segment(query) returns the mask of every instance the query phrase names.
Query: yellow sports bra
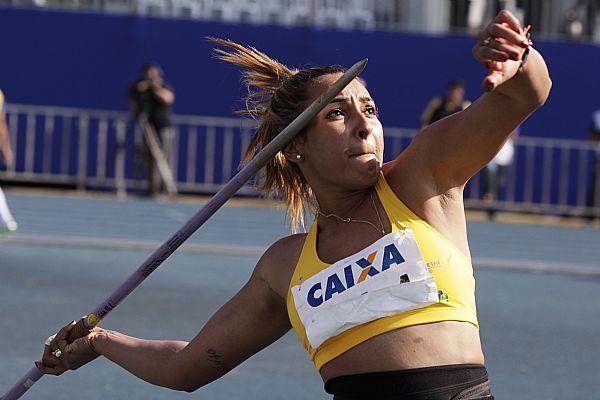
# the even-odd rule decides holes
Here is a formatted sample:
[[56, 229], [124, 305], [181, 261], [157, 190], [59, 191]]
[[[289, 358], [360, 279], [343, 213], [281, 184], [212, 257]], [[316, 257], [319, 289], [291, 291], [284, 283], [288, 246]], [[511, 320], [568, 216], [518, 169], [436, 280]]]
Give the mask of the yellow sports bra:
[[317, 218], [313, 223], [306, 239], [288, 289], [287, 308], [291, 323], [318, 370], [325, 364], [355, 346], [375, 336], [395, 329], [422, 324], [449, 320], [468, 322], [478, 327], [475, 303], [475, 285], [471, 263], [468, 257], [445, 237], [407, 208], [395, 195], [381, 174], [375, 187], [392, 227], [392, 231], [368, 247], [349, 257], [330, 265], [320, 260], [316, 252]]

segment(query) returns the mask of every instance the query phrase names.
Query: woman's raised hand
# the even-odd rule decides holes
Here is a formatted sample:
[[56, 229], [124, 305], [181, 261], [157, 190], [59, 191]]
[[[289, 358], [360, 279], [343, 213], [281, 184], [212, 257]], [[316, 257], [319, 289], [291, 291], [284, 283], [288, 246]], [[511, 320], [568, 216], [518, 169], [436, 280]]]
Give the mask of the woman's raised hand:
[[482, 31], [478, 34], [476, 43], [472, 50], [474, 57], [488, 70], [487, 75], [483, 81], [482, 86], [484, 90], [489, 91], [493, 90], [501, 84], [513, 77], [519, 69], [526, 51], [532, 44], [528, 36], [529, 26], [523, 30], [519, 22], [513, 14], [506, 10], [502, 10], [490, 24]]
[[45, 374], [60, 375], [68, 370], [74, 370], [100, 356], [94, 349], [91, 342], [94, 337], [99, 334], [102, 330], [98, 328], [94, 328], [89, 334], [68, 344], [69, 331], [77, 324], [74, 320], [61, 329], [54, 337], [50, 337], [45, 345], [42, 360], [35, 363], [38, 369]]

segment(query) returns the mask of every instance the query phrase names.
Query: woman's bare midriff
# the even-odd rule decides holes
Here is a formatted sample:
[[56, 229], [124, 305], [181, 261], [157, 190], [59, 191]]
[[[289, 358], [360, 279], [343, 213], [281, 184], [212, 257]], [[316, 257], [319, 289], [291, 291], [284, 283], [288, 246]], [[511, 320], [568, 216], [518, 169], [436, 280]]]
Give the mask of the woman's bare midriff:
[[413, 326], [390, 331], [370, 339], [351, 349], [324, 365], [320, 372], [324, 382], [332, 378], [339, 376], [372, 372], [390, 371], [443, 365], [462, 364], [483, 364], [484, 360], [478, 328], [467, 322], [446, 321]]

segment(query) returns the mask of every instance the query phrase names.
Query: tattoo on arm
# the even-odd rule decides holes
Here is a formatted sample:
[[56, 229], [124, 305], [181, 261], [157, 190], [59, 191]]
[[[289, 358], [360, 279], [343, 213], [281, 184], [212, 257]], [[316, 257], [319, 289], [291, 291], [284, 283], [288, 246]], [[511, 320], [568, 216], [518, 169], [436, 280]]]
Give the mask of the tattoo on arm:
[[226, 373], [230, 371], [230, 369], [227, 365], [222, 359], [222, 357], [216, 350], [208, 348], [206, 351], [209, 360], [217, 371], [224, 373]]

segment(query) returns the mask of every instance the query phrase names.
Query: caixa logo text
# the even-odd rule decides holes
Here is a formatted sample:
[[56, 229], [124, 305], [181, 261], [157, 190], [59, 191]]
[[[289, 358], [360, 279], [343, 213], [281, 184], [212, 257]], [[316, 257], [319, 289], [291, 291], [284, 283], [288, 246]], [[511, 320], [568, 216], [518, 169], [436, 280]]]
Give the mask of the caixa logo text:
[[[400, 264], [406, 261], [394, 244], [390, 244], [384, 247], [380, 270], [376, 269], [373, 263], [377, 255], [377, 251], [373, 252], [366, 257], [361, 258], [354, 263], [345, 267], [341, 270], [330, 275], [327, 279], [325, 290], [323, 290], [321, 281], [315, 284], [309, 289], [307, 295], [307, 303], [313, 307], [317, 307], [332, 298], [334, 294], [343, 292], [348, 289], [357, 285], [364, 281], [370, 276], [374, 276], [388, 269], [395, 264]], [[402, 282], [409, 282], [408, 276], [402, 276]], [[354, 264], [358, 265], [361, 269], [353, 268]]]

